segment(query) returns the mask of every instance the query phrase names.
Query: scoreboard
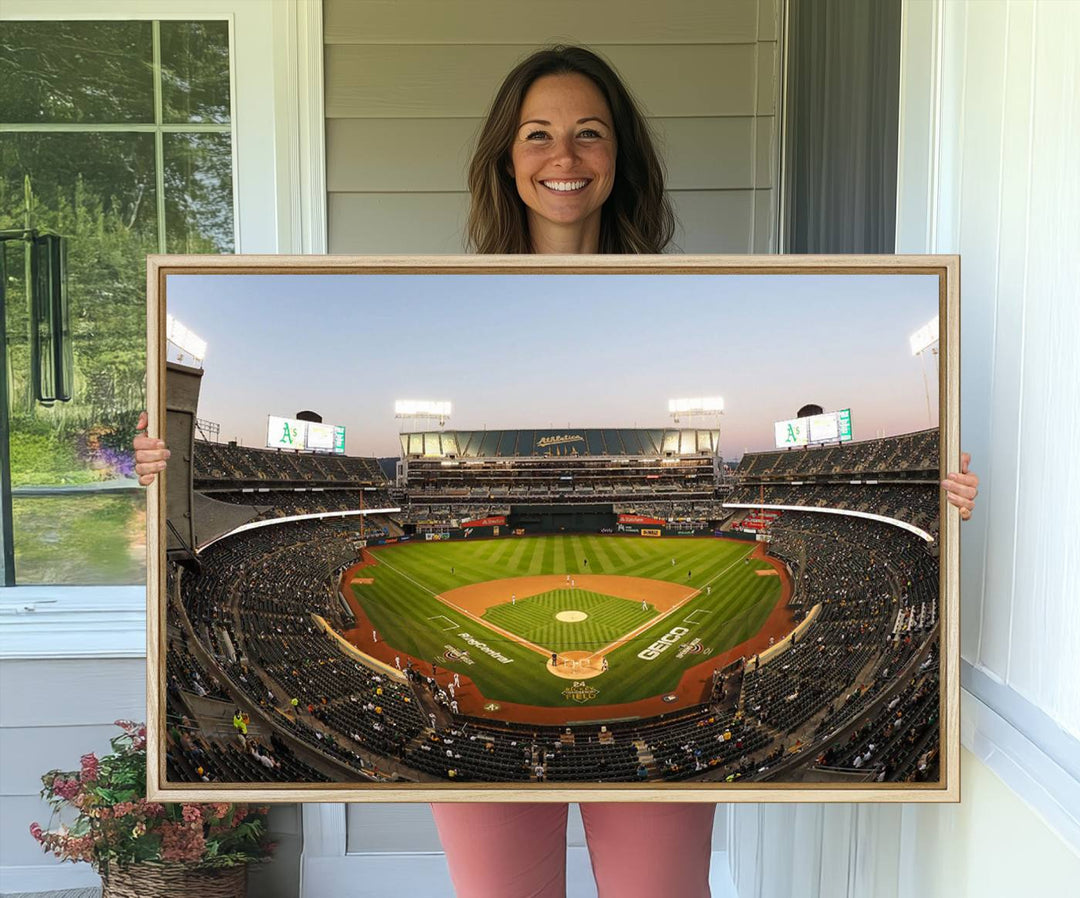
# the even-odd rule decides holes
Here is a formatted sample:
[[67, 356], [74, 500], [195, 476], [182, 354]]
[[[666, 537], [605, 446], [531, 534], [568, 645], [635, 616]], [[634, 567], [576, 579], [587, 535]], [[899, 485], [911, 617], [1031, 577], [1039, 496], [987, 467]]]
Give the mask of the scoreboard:
[[776, 448], [787, 448], [827, 442], [844, 442], [852, 440], [851, 409], [844, 409], [838, 411], [783, 421], [775, 422], [774, 427]]
[[345, 427], [278, 417], [268, 415], [267, 438], [267, 448], [288, 449], [300, 451], [327, 452], [344, 455], [345, 451]]

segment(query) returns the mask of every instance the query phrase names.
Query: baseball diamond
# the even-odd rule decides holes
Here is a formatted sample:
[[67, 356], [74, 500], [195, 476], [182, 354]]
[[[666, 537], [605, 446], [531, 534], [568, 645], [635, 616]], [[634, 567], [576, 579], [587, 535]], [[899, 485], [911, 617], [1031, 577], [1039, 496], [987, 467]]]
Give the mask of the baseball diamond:
[[[468, 677], [474, 688], [461, 701], [463, 713], [483, 714], [483, 704], [492, 701], [549, 708], [572, 708], [574, 720], [589, 719], [587, 709], [564, 695], [565, 678], [592, 678], [599, 720], [637, 712], [630, 708], [614, 714], [611, 705], [638, 702], [672, 692], [686, 679], [686, 703], [698, 702], [718, 657], [757, 635], [785, 594], [787, 576], [759, 577], [759, 570], [777, 570], [766, 558], [750, 558], [757, 544], [717, 539], [643, 539], [630, 537], [573, 535], [407, 544], [368, 550], [364, 564], [347, 571], [342, 579], [359, 623], [344, 635], [363, 651], [384, 659], [395, 651], [426, 659], [441, 653], [448, 643], [469, 654], [472, 664], [447, 662], [447, 668]], [[711, 649], [710, 664], [694, 678], [691, 669], [702, 662], [700, 653], [676, 651], [691, 639]], [[470, 649], [469, 639], [482, 642], [503, 658]], [[579, 621], [559, 621], [559, 613], [583, 612]], [[564, 659], [554, 670], [549, 662], [552, 652]], [[513, 719], [526, 722], [531, 717], [520, 709]], [[372, 629], [379, 633], [379, 643], [371, 640]]]

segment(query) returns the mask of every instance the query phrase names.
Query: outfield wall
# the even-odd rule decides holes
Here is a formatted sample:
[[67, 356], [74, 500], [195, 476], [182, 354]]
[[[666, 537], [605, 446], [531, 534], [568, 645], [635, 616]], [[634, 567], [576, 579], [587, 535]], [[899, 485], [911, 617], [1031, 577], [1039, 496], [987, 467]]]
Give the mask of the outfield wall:
[[607, 528], [615, 528], [617, 520], [612, 504], [599, 504], [595, 505], [512, 505], [508, 523], [511, 531], [523, 531], [529, 535], [560, 533], [597, 533]]

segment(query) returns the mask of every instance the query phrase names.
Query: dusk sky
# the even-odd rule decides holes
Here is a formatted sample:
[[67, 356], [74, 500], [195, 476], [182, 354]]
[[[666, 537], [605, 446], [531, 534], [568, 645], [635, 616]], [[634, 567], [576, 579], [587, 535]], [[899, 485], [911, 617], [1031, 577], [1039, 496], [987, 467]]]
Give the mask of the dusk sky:
[[[794, 417], [801, 405], [813, 402], [830, 411], [850, 407], [856, 441], [929, 427], [923, 373], [925, 363], [933, 422], [937, 422], [937, 357], [912, 358], [907, 338], [937, 314], [937, 278], [918, 275], [169, 275], [166, 309], [208, 343], [198, 417], [221, 424], [220, 439], [265, 446], [267, 415], [291, 417], [304, 408], [318, 412], [326, 423], [347, 426], [347, 455], [399, 455], [401, 423], [393, 417], [395, 399], [450, 400], [454, 411], [445, 429], [672, 426], [666, 401], [676, 397], [722, 396], [721, 445], [725, 459], [773, 447], [773, 421]], [[715, 427], [714, 419], [683, 420], [680, 426]]]

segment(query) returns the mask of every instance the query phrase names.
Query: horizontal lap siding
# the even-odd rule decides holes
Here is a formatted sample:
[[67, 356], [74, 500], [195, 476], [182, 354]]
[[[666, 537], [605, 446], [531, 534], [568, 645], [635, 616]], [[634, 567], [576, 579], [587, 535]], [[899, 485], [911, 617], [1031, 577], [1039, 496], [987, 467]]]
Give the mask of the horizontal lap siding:
[[[771, 5], [753, 0], [674, 0], [662, 5], [653, 0], [627, 0], [583, 3], [578, 0], [549, 0], [540, 6], [530, 0], [477, 0], [464, 3], [437, 0], [326, 0], [324, 7], [324, 33], [327, 44], [517, 44], [531, 47], [540, 42], [573, 41], [590, 45], [613, 44], [753, 43], [759, 30], [774, 28]], [[553, 23], [573, 23], [568, 31], [559, 31]]]
[[[471, 117], [483, 115], [503, 77], [534, 48], [515, 46], [381, 46], [327, 45], [326, 50], [326, 114], [328, 118], [356, 118]], [[594, 46], [598, 52], [611, 61], [651, 116], [742, 116], [765, 112], [758, 108], [756, 44], [720, 45]], [[759, 105], [769, 106], [766, 96]]]
[[512, 66], [538, 46], [559, 41], [588, 43], [612, 61], [647, 111], [668, 171], [668, 184], [679, 220], [675, 248], [684, 252], [775, 251], [777, 110], [779, 60], [776, 4], [771, 0], [737, 3], [679, 2], [662, 9], [652, 2], [550, 3], [543, 9], [544, 22], [573, 22], [573, 34], [544, 33], [532, 5], [502, 1], [450, 5], [429, 0], [382, 2], [327, 0], [324, 9], [329, 250], [336, 253], [455, 253], [464, 251], [463, 230], [469, 202], [464, 181], [473, 145], [494, 90]]

